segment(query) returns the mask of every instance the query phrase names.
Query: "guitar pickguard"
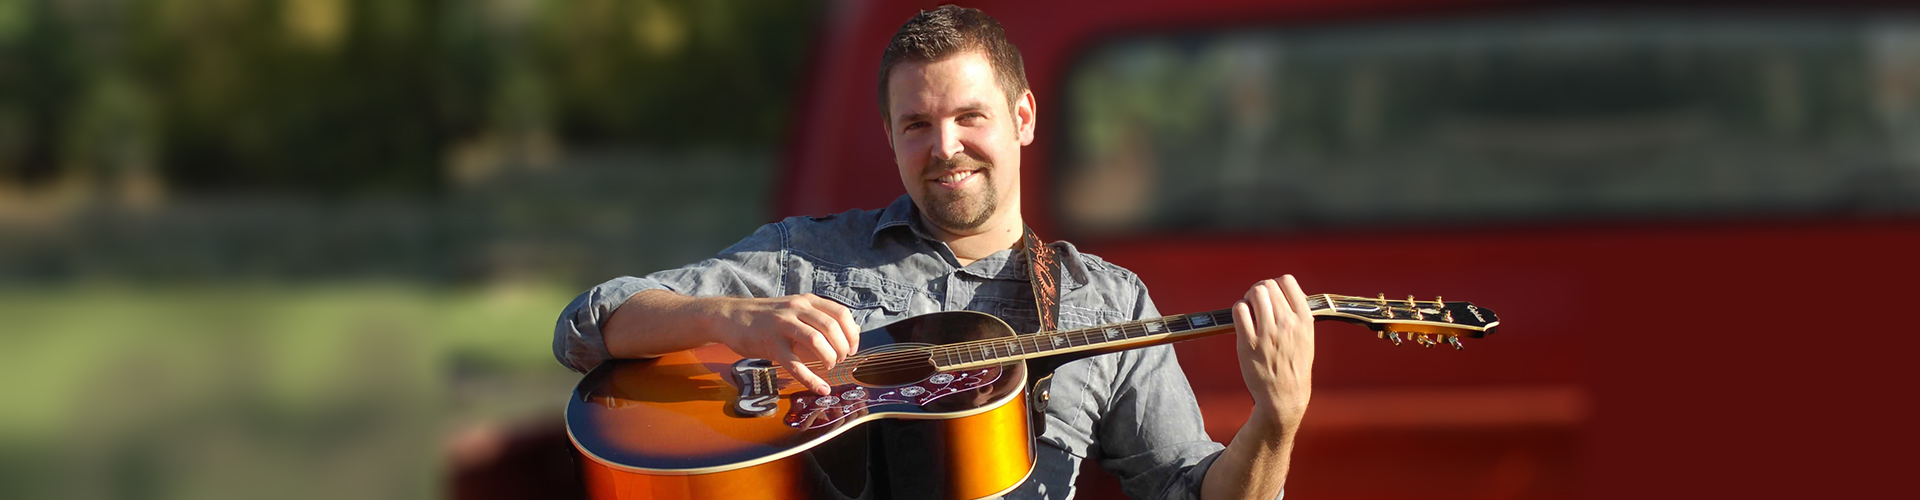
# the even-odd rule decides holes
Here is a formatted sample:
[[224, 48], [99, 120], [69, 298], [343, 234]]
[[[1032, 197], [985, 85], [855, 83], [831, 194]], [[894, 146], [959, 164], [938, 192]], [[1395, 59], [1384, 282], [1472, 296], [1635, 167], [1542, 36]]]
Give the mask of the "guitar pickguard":
[[906, 404], [921, 406], [947, 396], [988, 386], [1000, 378], [1002, 371], [999, 366], [959, 371], [938, 373], [914, 384], [893, 387], [873, 388], [855, 384], [833, 387], [833, 395], [821, 396], [808, 391], [793, 395], [790, 410], [783, 421], [790, 427], [810, 430], [829, 426], [851, 415], [862, 413], [870, 406], [881, 404]]

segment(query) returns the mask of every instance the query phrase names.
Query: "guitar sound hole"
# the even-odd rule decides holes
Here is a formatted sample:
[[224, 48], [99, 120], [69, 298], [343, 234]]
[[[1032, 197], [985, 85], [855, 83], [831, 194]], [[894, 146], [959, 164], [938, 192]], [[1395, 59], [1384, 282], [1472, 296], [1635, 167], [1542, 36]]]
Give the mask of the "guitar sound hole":
[[914, 383], [934, 374], [937, 370], [927, 359], [885, 359], [873, 361], [869, 364], [864, 364], [854, 370], [852, 377], [861, 384], [868, 386], [896, 386]]

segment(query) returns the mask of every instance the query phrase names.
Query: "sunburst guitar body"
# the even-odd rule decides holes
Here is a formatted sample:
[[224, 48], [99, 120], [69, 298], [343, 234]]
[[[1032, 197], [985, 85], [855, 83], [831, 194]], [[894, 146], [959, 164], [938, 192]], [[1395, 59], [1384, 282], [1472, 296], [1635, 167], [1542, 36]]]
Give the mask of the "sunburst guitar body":
[[[1024, 482], [1033, 469], [1043, 398], [1029, 398], [1030, 383], [1048, 374], [1029, 372], [1028, 360], [1052, 367], [1065, 360], [1233, 331], [1229, 309], [1073, 330], [1019, 334], [997, 317], [967, 310], [913, 316], [861, 335], [864, 343], [892, 341], [864, 349], [822, 374], [834, 388], [828, 396], [813, 393], [767, 360], [743, 358], [719, 344], [644, 360], [621, 360], [604, 363], [585, 376], [566, 405], [566, 421], [589, 496], [596, 499], [973, 499], [1001, 495]], [[1459, 336], [1482, 337], [1499, 325], [1492, 312], [1464, 302], [1371, 299], [1325, 294], [1309, 297], [1315, 319], [1337, 319], [1366, 324], [1397, 344], [1403, 337], [1429, 347], [1444, 344], [1460, 348]]]

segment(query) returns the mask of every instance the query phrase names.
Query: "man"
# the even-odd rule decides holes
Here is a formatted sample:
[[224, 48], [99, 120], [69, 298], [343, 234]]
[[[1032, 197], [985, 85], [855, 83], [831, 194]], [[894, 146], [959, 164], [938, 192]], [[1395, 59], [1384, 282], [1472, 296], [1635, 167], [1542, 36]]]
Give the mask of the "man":
[[[881, 121], [907, 194], [880, 211], [855, 210], [827, 217], [796, 217], [765, 226], [712, 259], [640, 278], [621, 277], [587, 291], [567, 307], [558, 321], [554, 349], [560, 361], [583, 373], [608, 358], [644, 358], [720, 342], [743, 356], [774, 360], [815, 391], [827, 395], [828, 386], [805, 362], [839, 363], [861, 346], [860, 332], [917, 314], [961, 308], [993, 313], [1026, 332], [1038, 329], [1022, 243], [1020, 148], [1033, 142], [1038, 111], [1017, 52], [994, 20], [979, 11], [949, 6], [918, 14], [899, 29], [882, 58], [880, 76]], [[1309, 399], [1314, 340], [1306, 298], [1292, 277], [1257, 282], [1233, 308], [1239, 367], [1256, 404], [1248, 421], [1225, 448], [1208, 439], [1192, 393], [1168, 345], [1097, 356], [1061, 365], [1055, 373], [1034, 473], [1008, 498], [1067, 498], [1081, 458], [1095, 458], [1137, 498], [1268, 499], [1280, 496], [1293, 441]], [[1067, 329], [1160, 316], [1135, 274], [1060, 243], [1060, 328]]]

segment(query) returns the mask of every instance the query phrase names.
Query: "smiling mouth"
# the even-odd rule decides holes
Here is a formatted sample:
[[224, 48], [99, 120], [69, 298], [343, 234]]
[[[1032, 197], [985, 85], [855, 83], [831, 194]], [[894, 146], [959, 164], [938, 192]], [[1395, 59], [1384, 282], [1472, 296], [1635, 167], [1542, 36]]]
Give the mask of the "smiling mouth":
[[966, 179], [973, 179], [973, 175], [979, 175], [978, 169], [966, 169], [966, 171], [948, 171], [947, 175], [943, 175], [934, 181], [940, 181], [949, 185], [955, 185], [961, 181], [966, 181]]
[[953, 171], [932, 180], [945, 185], [956, 186], [979, 175], [980, 170], [966, 170], [964, 171]]

